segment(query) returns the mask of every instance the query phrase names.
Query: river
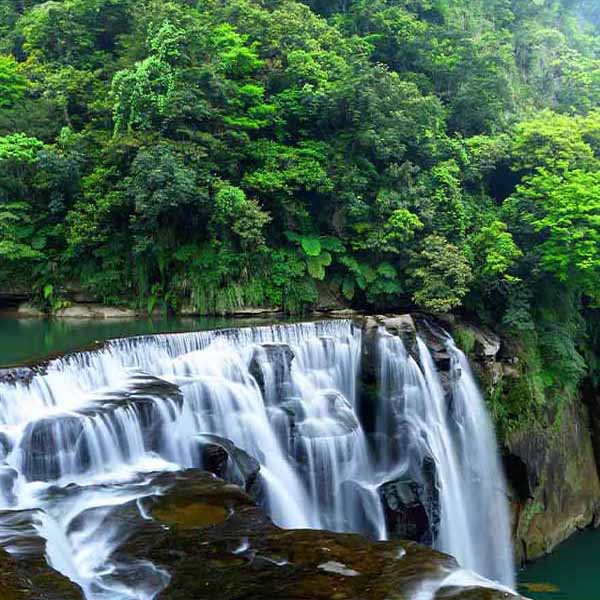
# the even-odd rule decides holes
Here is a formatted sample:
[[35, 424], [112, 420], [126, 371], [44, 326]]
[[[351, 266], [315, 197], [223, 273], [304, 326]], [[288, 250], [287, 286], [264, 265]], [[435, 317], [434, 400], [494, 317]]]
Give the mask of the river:
[[[138, 335], [190, 331], [198, 331], [210, 329], [255, 324], [261, 321], [256, 319], [207, 318], [113, 319], [50, 319], [30, 318], [20, 319], [0, 314], [0, 368], [14, 366], [47, 358], [85, 348], [96, 342], [114, 338]], [[270, 317], [268, 322], [273, 322], [274, 318]]]
[[521, 592], [534, 600], [595, 600], [599, 597], [598, 582], [598, 568], [600, 552], [600, 531], [587, 530], [576, 534], [557, 548], [554, 553], [531, 564], [521, 571], [519, 578], [521, 583]]

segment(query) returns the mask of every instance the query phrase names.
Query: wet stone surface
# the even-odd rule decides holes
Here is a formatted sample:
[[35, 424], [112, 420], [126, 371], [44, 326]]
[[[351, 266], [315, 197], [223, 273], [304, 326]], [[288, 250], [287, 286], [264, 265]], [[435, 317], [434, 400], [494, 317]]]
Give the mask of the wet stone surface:
[[[155, 520], [139, 522], [133, 535], [118, 554], [118, 560], [127, 565], [132, 556], [139, 560], [148, 560], [170, 573], [170, 584], [157, 596], [159, 600], [219, 599], [224, 600], [398, 600], [406, 598], [427, 579], [441, 579], [457, 566], [453, 558], [412, 542], [370, 542], [358, 535], [311, 530], [282, 530], [274, 525], [241, 489], [200, 471], [192, 470], [173, 474], [160, 474], [154, 482], [171, 488], [162, 496], [147, 500], [146, 508]], [[477, 588], [466, 589], [443, 589], [443, 598], [492, 600], [505, 597], [504, 593]], [[121, 510], [120, 519], [131, 519], [133, 514], [130, 507]]]

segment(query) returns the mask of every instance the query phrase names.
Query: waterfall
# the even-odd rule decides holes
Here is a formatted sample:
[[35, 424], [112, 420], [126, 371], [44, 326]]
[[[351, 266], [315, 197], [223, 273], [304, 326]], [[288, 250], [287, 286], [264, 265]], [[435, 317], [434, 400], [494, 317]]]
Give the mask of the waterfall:
[[414, 357], [407, 350], [401, 339], [379, 330], [380, 399], [377, 412], [378, 468], [385, 477], [412, 486], [428, 514], [427, 541], [434, 541], [437, 548], [455, 556], [462, 566], [508, 586], [515, 586], [506, 488], [493, 429], [482, 398], [466, 358], [449, 337], [444, 339], [449, 360], [449, 379], [445, 391], [430, 351], [422, 339], [417, 336]]
[[74, 354], [52, 361], [27, 381], [0, 384], [0, 543], [17, 555], [30, 553], [35, 534], [45, 540], [48, 563], [80, 585], [87, 600], [151, 600], [168, 584], [169, 575], [147, 563], [130, 566], [146, 573], [133, 588], [120, 577], [125, 567], [111, 563], [113, 552], [122, 544], [125, 533], [107, 523], [112, 510], [159, 492], [150, 473], [203, 466], [203, 449], [210, 439], [233, 445], [260, 463], [261, 502], [275, 523], [285, 528], [316, 528], [359, 533], [383, 540], [393, 533], [383, 499], [390, 493], [422, 501], [417, 517], [423, 521], [423, 540], [455, 554], [464, 566], [510, 585], [510, 544], [504, 530], [503, 487], [492, 430], [465, 357], [447, 340], [453, 363], [452, 403], [449, 407], [427, 347], [419, 340], [417, 361], [398, 338], [381, 332], [376, 432], [364, 429], [359, 383], [363, 331], [350, 321], [323, 322], [136, 337], [109, 341], [99, 350]]

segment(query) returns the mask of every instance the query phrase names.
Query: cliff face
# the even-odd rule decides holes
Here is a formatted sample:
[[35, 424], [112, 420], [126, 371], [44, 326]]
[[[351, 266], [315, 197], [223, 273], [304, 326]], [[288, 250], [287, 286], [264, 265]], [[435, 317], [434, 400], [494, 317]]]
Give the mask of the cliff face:
[[[519, 563], [532, 560], [550, 552], [559, 544], [579, 529], [597, 525], [600, 514], [600, 484], [594, 440], [600, 437], [593, 432], [600, 432], [600, 402], [578, 399], [568, 404], [557, 424], [545, 426], [532, 424], [501, 436], [500, 443], [511, 496], [516, 559]], [[492, 398], [502, 394], [514, 393], [519, 383], [518, 359], [508, 351], [500, 351], [503, 345], [500, 339], [492, 333], [467, 325], [475, 342], [471, 353], [471, 357], [487, 397]], [[556, 423], [553, 415], [548, 415], [548, 423]]]
[[590, 431], [590, 419], [587, 408], [581, 401], [567, 408], [557, 432], [522, 431], [512, 435], [506, 440], [505, 463], [509, 466], [517, 461], [520, 469], [508, 469], [514, 495], [513, 502], [515, 522], [515, 546], [518, 558], [522, 561], [534, 559], [549, 552], [577, 530], [596, 524], [600, 505], [600, 486]]

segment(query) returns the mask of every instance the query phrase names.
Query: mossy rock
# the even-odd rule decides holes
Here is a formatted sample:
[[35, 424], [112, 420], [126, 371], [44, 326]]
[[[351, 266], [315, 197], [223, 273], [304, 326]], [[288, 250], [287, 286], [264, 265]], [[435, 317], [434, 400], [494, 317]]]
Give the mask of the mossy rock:
[[[407, 600], [425, 580], [441, 580], [458, 566], [452, 557], [415, 543], [406, 541], [372, 542], [358, 535], [312, 530], [284, 530], [274, 525], [242, 490], [198, 470], [192, 470], [181, 473], [161, 475], [156, 482], [171, 489], [162, 496], [148, 500], [147, 509], [154, 521], [137, 520], [137, 531], [115, 557], [121, 565], [133, 559], [152, 562], [170, 574], [170, 584], [157, 596], [158, 600], [212, 599], [229, 600]], [[502, 596], [477, 588], [445, 590], [443, 598], [496, 600]]]

